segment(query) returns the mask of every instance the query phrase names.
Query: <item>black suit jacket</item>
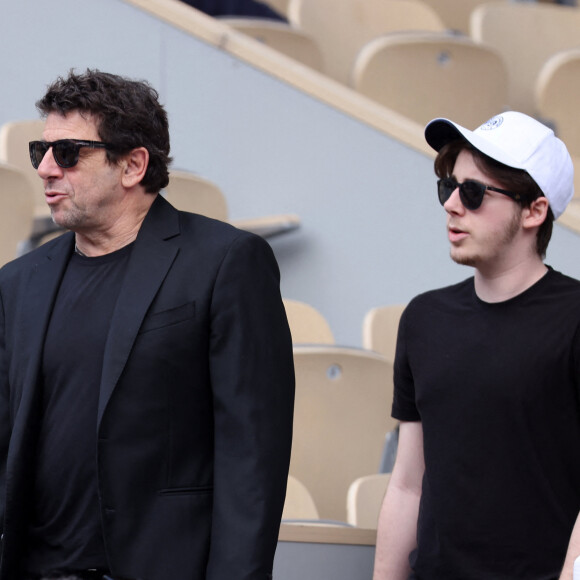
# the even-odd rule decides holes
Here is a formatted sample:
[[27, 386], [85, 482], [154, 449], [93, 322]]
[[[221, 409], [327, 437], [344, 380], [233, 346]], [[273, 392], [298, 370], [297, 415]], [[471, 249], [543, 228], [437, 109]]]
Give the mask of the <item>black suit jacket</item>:
[[[269, 579], [284, 499], [291, 443], [294, 385], [291, 339], [279, 290], [279, 271], [270, 246], [259, 237], [202, 216], [179, 212], [159, 195], [147, 216], [135, 242], [106, 343], [96, 426], [98, 437], [98, 481], [104, 537], [111, 570], [115, 575], [148, 580], [200, 580]], [[4, 267], [0, 272], [0, 442], [3, 531], [0, 580], [16, 580], [18, 572], [32, 490], [35, 439], [40, 415], [39, 395], [42, 351], [52, 307], [74, 243], [73, 233], [67, 233]]]

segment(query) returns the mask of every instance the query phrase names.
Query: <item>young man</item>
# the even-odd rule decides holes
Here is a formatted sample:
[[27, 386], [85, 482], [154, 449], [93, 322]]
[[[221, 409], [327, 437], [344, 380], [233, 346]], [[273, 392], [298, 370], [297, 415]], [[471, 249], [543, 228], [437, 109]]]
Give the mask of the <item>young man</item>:
[[439, 200], [447, 213], [447, 230], [452, 260], [474, 268], [474, 276], [460, 283], [413, 298], [401, 318], [396, 356], [393, 416], [401, 421], [398, 455], [379, 520], [374, 580], [416, 579], [421, 580], [545, 580], [558, 578], [580, 503], [580, 283], [546, 266], [543, 260], [551, 234], [553, 220], [563, 212], [573, 195], [573, 167], [565, 146], [546, 126], [519, 112], [505, 112], [472, 132], [446, 119], [437, 119], [426, 125], [426, 141], [439, 153], [435, 162]]
[[31, 160], [43, 182], [54, 222], [70, 231], [0, 270], [0, 519], [2, 526], [1, 580], [19, 580], [52, 575], [50, 570], [65, 569], [79, 578], [119, 577], [146, 580], [234, 579], [268, 580], [271, 576], [289, 465], [293, 411], [294, 379], [291, 339], [279, 290], [279, 271], [270, 247], [263, 239], [223, 223], [174, 209], [158, 192], [168, 184], [169, 140], [167, 117], [155, 91], [145, 83], [91, 70], [58, 79], [36, 105], [46, 118], [43, 140], [30, 143]]

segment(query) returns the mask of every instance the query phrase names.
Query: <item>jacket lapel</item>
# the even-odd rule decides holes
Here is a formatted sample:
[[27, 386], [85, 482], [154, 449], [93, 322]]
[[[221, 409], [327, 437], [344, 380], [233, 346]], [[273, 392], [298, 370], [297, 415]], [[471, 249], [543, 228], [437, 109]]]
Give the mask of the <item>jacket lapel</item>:
[[[11, 404], [14, 412], [12, 434], [6, 463], [4, 530], [16, 530], [22, 523], [23, 502], [28, 501], [29, 495], [21, 489], [23, 485], [30, 485], [33, 480], [31, 469], [34, 464], [34, 455], [36, 431], [35, 427], [38, 423], [42, 360], [43, 347], [54, 301], [63, 275], [74, 246], [74, 234], [68, 233], [62, 235], [50, 248], [46, 247], [38, 250], [36, 255], [37, 261], [33, 264], [23, 285], [21, 303], [27, 309], [15, 315], [17, 327], [14, 336], [14, 352], [18, 354]], [[7, 539], [3, 544], [3, 561], [7, 553], [18, 550], [17, 546], [8, 546]], [[12, 577], [9, 564], [3, 562], [2, 577]], [[17, 534], [8, 535], [12, 540]], [[5, 568], [9, 571], [4, 575]]]
[[23, 386], [22, 396], [31, 395], [39, 383], [38, 378], [41, 367], [43, 347], [53, 306], [60, 283], [74, 245], [74, 236], [71, 232], [62, 235], [49, 251], [43, 254], [39, 253], [38, 261], [32, 266], [27, 283], [25, 284], [21, 304], [26, 305], [26, 310], [19, 318], [20, 322], [19, 327], [15, 335], [15, 352], [19, 352], [19, 359], [23, 364], [18, 371], [22, 380], [17, 382]]
[[178, 212], [163, 198], [158, 195], [141, 227], [133, 248], [125, 277], [113, 315], [105, 348], [98, 409], [98, 424], [100, 424], [104, 411], [125, 366], [144, 318], [179, 250], [178, 244], [174, 240], [179, 234]]

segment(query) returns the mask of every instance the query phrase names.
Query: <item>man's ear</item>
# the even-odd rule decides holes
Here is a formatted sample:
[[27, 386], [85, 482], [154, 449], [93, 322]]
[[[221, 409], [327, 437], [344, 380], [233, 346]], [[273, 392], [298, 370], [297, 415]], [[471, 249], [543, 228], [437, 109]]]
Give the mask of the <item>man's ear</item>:
[[542, 196], [534, 200], [529, 207], [523, 209], [522, 215], [524, 228], [530, 228], [539, 227], [545, 220], [548, 214], [549, 204], [546, 197]]
[[132, 150], [120, 160], [122, 171], [121, 179], [124, 187], [129, 189], [135, 186], [141, 182], [147, 170], [149, 159], [149, 151], [144, 147], [140, 147]]

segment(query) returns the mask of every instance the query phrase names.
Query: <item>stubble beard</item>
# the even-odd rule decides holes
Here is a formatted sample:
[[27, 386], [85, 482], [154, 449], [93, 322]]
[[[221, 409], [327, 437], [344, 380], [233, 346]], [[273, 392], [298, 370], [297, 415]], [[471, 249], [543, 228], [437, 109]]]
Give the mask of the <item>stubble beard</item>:
[[77, 226], [81, 220], [80, 214], [77, 210], [58, 213], [60, 212], [51, 211], [51, 218], [54, 224], [59, 227], [68, 230], [74, 230], [75, 226]]
[[473, 252], [474, 253], [463, 252], [461, 248], [450, 247], [450, 255], [451, 259], [458, 264], [472, 267], [476, 267], [481, 261], [498, 256], [501, 249], [511, 244], [521, 228], [521, 209], [518, 208], [519, 211], [514, 212], [512, 218], [501, 232], [497, 232], [491, 236], [487, 237], [483, 242], [485, 245], [483, 249], [491, 251], [485, 252], [480, 249]]

